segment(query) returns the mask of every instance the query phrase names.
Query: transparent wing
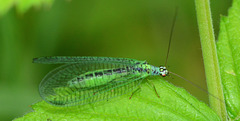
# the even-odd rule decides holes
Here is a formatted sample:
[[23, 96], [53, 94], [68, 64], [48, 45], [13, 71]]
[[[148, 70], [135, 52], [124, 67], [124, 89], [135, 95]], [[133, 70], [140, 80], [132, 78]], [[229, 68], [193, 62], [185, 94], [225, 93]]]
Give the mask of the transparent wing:
[[101, 62], [83, 61], [75, 64], [66, 64], [59, 67], [53, 70], [46, 75], [41, 82], [39, 86], [39, 90], [40, 94], [43, 98], [48, 95], [52, 95], [54, 92], [53, 93], [53, 88], [63, 87], [67, 86], [68, 81], [78, 76], [87, 72], [103, 69], [124, 68], [123, 67], [129, 66], [133, 66], [132, 64], [118, 63]]
[[137, 75], [131, 74], [120, 78], [115, 79], [104, 85], [96, 87], [85, 89], [80, 89], [72, 88], [68, 87], [55, 89], [55, 90], [57, 93], [57, 95], [47, 98], [47, 101], [52, 104], [54, 105], [61, 106], [72, 106], [86, 104], [95, 102], [103, 100], [107, 100], [114, 97], [122, 95], [135, 89], [142, 81], [146, 76], [147, 75]]
[[51, 56], [47, 57], [43, 57], [35, 58], [33, 59], [33, 63], [51, 64], [61, 64], [78, 63], [84, 61], [90, 61], [94, 62], [98, 61], [102, 62], [106, 62], [106, 61], [110, 63], [130, 63], [128, 64], [138, 63], [145, 62], [143, 61], [139, 61], [134, 59], [124, 58], [120, 58], [104, 57], [88, 57], [72, 56], [73, 57], [69, 56]]
[[[68, 94], [63, 90], [67, 89], [68, 91], [68, 87], [71, 91], [71, 89], [75, 92], [84, 93], [89, 94], [83, 91], [85, 90], [88, 91], [90, 90], [87, 88], [86, 88], [79, 90], [73, 88], [69, 88], [68, 82], [77, 76], [78, 76], [87, 72], [103, 69], [107, 69], [122, 68], [128, 66], [133, 66], [136, 64], [120, 63], [114, 63], [99, 61], [101, 62], [87, 61], [83, 61], [75, 64], [66, 64], [59, 67], [48, 73], [43, 79], [39, 86], [39, 91], [42, 98], [48, 102], [51, 96], [64, 95], [65, 92], [67, 96]], [[89, 89], [96, 92], [98, 90], [95, 88], [93, 88]], [[80, 95], [81, 94], [75, 93], [77, 96], [77, 94]], [[60, 94], [59, 93], [59, 92], [64, 92]], [[117, 84], [121, 84], [120, 82]], [[99, 89], [101, 88], [99, 87], [98, 87]], [[81, 97], [82, 99], [84, 98], [82, 97]]]

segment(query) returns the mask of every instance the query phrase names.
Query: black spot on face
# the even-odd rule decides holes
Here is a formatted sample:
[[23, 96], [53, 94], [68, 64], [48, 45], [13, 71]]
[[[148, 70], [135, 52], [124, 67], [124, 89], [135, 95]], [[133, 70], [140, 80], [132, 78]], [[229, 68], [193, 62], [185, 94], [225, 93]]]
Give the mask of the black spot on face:
[[135, 63], [138, 64], [140, 64], [140, 62]]

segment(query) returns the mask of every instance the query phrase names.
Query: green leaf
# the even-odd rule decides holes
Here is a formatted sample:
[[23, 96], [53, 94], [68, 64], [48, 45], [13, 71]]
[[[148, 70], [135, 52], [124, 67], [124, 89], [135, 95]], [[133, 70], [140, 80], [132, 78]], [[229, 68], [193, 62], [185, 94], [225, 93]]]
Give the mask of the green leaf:
[[[131, 100], [129, 98], [132, 93], [129, 93], [122, 96], [111, 99], [107, 101], [101, 101], [96, 103], [85, 105], [70, 107], [56, 107], [49, 104], [43, 101], [32, 105], [34, 112], [29, 113], [24, 116], [20, 118], [16, 119], [17, 121], [26, 120], [80, 120], [179, 120], [197, 120], [201, 121], [208, 120], [215, 121], [220, 119], [217, 114], [204, 103], [199, 101], [194, 97], [189, 94], [188, 92], [181, 88], [176, 87], [168, 82], [157, 77], [149, 77], [149, 83], [145, 80], [141, 85], [140, 91], [135, 92]], [[161, 96], [158, 98], [151, 84], [154, 84], [158, 93]]]
[[34, 7], [40, 7], [41, 5], [45, 5], [50, 6], [52, 4], [53, 0], [0, 0], [0, 16], [1, 16], [6, 13], [14, 6], [16, 6], [17, 11], [22, 14], [23, 13], [27, 11], [27, 10], [33, 6]]
[[231, 119], [238, 120], [240, 120], [240, 11], [240, 0], [234, 0], [233, 3], [232, 7], [229, 9], [228, 13], [228, 17], [221, 16], [221, 20], [220, 27], [219, 39], [217, 43], [217, 47], [219, 62], [220, 68], [221, 78], [223, 85], [223, 89], [228, 113]]

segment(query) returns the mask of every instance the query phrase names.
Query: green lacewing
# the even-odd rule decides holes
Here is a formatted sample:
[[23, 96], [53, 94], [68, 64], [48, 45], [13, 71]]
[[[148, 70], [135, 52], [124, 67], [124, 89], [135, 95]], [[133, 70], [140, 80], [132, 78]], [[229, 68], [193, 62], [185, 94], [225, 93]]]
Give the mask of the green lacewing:
[[103, 100], [107, 100], [114, 97], [119, 96], [132, 91], [138, 87], [141, 83], [143, 79], [149, 76], [155, 75], [159, 75], [163, 77], [167, 76], [170, 73], [175, 75], [190, 83], [212, 96], [218, 99], [218, 98], [208, 92], [192, 82], [172, 72], [170, 72], [166, 69], [166, 65], [169, 53], [171, 40], [172, 35], [177, 12], [175, 14], [173, 21], [168, 48], [167, 57], [165, 62], [165, 66], [157, 67], [149, 64], [145, 61], [141, 61], [133, 59], [125, 58], [101, 57], [82, 57], [76, 56], [74, 57], [64, 56], [42, 57], [33, 59], [33, 63], [50, 64], [63, 64], [63, 65], [51, 71], [44, 77], [39, 86], [39, 91], [40, 95], [44, 100], [52, 105], [59, 106], [70, 106], [81, 105], [85, 104], [92, 103]]
[[156, 75], [167, 76], [169, 73], [165, 66], [157, 67], [150, 65], [145, 61], [140, 61], [132, 59], [124, 58], [98, 57], [72, 57], [57, 56], [53, 57], [44, 57], [36, 58], [32, 61], [35, 63], [50, 64], [65, 64], [50, 72], [46, 75], [40, 84], [39, 89], [40, 94], [43, 99], [47, 102], [53, 105], [60, 106], [72, 106], [86, 104], [108, 99], [124, 94], [128, 92], [132, 91], [141, 84], [142, 80], [148, 76], [152, 75]]

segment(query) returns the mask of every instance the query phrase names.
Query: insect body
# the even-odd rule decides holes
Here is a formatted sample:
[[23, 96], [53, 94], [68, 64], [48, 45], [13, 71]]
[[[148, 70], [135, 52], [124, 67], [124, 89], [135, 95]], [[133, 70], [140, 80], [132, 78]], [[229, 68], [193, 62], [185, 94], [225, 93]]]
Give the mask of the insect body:
[[35, 63], [52, 64], [65, 64], [48, 73], [42, 81], [39, 87], [39, 91], [42, 98], [47, 102], [53, 105], [60, 106], [70, 106], [86, 104], [108, 99], [114, 97], [124, 94], [135, 89], [143, 81], [141, 80], [151, 75], [156, 75], [167, 76], [168, 72], [165, 66], [157, 67], [150, 65], [145, 61], [140, 61], [132, 59], [124, 58], [97, 57], [72, 57], [57, 56], [53, 57], [44, 57], [36, 58], [32, 61]]

